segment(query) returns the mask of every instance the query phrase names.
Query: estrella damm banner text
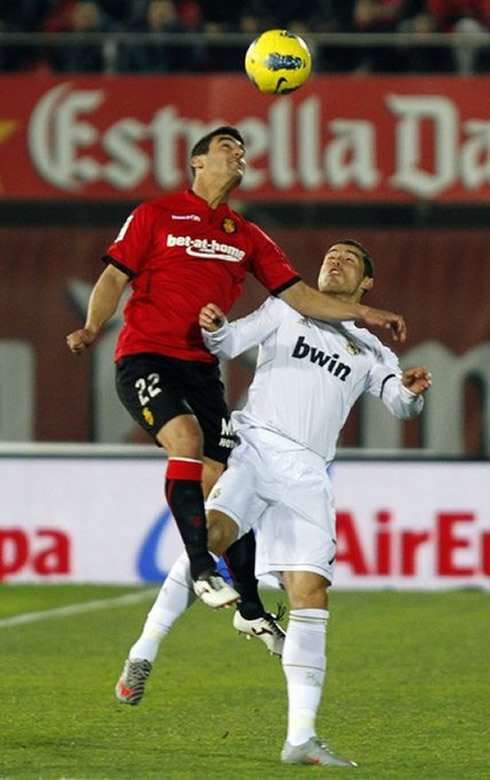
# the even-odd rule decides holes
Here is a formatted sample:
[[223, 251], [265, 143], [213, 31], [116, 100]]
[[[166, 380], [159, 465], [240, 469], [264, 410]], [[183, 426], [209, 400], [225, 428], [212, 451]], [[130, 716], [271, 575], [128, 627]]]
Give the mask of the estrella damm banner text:
[[0, 75], [0, 199], [80, 199], [141, 200], [186, 187], [190, 182], [188, 160], [191, 147], [200, 136], [220, 124], [235, 124], [244, 135], [247, 148], [248, 170], [239, 193], [242, 199], [360, 202], [372, 201], [407, 202], [418, 200], [449, 202], [486, 202], [490, 196], [490, 77], [314, 75], [302, 89], [289, 95], [277, 97], [259, 94], [244, 75], [87, 76], [62, 77], [40, 74]]

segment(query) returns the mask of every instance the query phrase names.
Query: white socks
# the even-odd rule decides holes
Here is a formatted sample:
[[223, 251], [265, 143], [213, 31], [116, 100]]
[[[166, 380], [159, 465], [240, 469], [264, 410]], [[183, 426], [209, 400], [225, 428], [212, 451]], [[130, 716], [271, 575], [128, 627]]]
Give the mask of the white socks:
[[129, 654], [129, 659], [145, 659], [153, 663], [157, 655], [160, 643], [173, 624], [196, 599], [190, 574], [190, 565], [188, 556], [184, 551], [173, 565], [155, 601], [148, 614], [141, 636], [131, 648]]
[[321, 698], [326, 667], [326, 631], [329, 612], [323, 609], [299, 609], [290, 611], [287, 632], [282, 659], [282, 665], [287, 680], [288, 702], [288, 726], [287, 741], [293, 745], [299, 745], [316, 735], [315, 726], [316, 715]]

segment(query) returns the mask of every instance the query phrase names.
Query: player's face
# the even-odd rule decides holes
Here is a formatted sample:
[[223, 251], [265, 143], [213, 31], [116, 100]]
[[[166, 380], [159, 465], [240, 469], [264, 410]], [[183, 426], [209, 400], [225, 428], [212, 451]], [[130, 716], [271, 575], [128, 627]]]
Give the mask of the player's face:
[[361, 252], [357, 247], [346, 244], [335, 244], [327, 251], [320, 269], [318, 280], [318, 289], [322, 292], [326, 292], [354, 299], [359, 299], [363, 291], [371, 287], [373, 280], [365, 276], [364, 262]]
[[245, 172], [246, 165], [245, 158], [245, 151], [243, 145], [231, 136], [225, 135], [216, 136], [211, 140], [208, 152], [204, 155], [199, 155], [196, 159], [197, 164], [196, 168], [201, 169], [204, 173], [213, 177], [223, 178], [225, 182], [230, 181], [239, 184]]

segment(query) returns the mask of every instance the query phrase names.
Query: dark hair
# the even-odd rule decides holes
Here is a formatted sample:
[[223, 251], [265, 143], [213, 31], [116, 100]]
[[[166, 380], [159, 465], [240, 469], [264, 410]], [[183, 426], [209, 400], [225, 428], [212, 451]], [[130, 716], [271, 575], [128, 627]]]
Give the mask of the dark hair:
[[236, 128], [232, 126], [220, 126], [207, 134], [195, 143], [191, 151], [191, 157], [198, 155], [205, 154], [209, 151], [210, 143], [214, 137], [224, 135], [230, 136], [244, 146], [244, 139]]
[[335, 241], [333, 245], [338, 244], [343, 244], [353, 246], [357, 248], [361, 253], [364, 264], [364, 273], [366, 277], [374, 278], [375, 272], [375, 267], [373, 259], [367, 250], [362, 243], [353, 239], [347, 238], [345, 239], [339, 239]]

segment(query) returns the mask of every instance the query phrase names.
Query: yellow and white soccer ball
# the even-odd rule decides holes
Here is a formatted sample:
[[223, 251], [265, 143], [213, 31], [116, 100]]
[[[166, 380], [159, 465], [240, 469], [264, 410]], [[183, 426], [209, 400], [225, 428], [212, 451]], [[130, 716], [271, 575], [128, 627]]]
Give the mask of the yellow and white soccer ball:
[[245, 71], [252, 82], [261, 92], [271, 94], [286, 94], [299, 88], [305, 83], [311, 73], [312, 61], [310, 50], [304, 40], [298, 35], [286, 30], [274, 29], [263, 32], [251, 43], [246, 53], [245, 60]]

